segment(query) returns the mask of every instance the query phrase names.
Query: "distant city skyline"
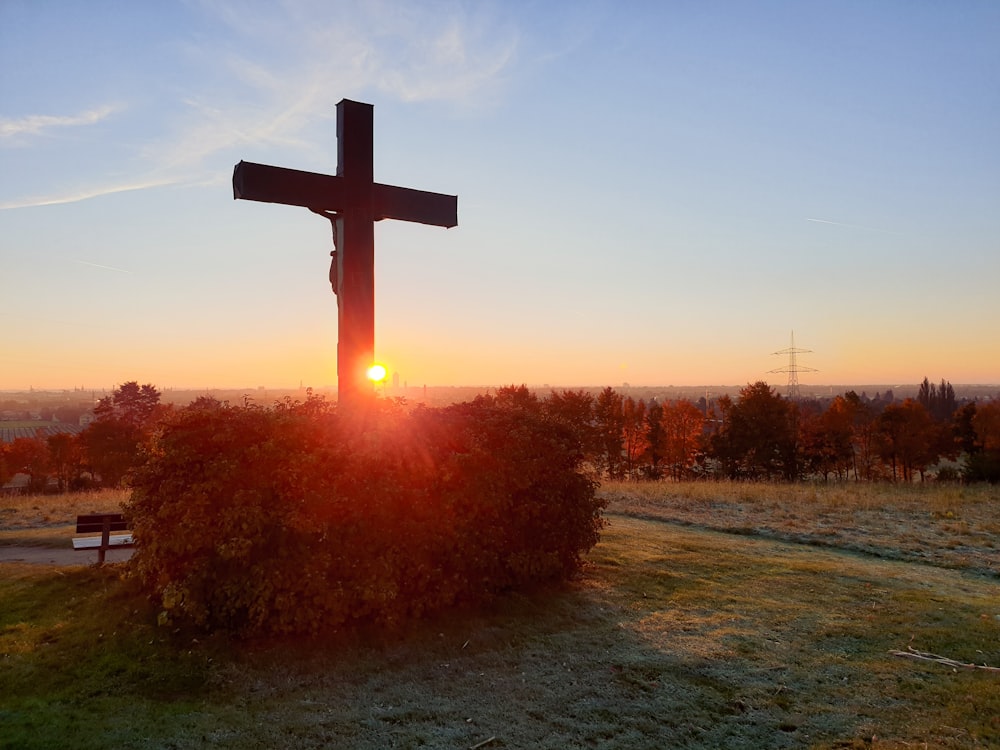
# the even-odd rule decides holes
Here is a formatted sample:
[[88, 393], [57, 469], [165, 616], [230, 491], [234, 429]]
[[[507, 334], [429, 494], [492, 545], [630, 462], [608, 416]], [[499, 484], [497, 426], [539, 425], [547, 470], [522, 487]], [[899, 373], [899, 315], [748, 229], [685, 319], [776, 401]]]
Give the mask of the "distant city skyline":
[[452, 386], [520, 384], [616, 385], [786, 383], [774, 370], [792, 329], [818, 379], [834, 383], [999, 383], [1000, 272], [1000, 4], [960, 0], [948, 3], [681, 3], [363, 2], [300, 0], [258, 5], [221, 0], [130, 4], [98, 1], [0, 4], [0, 390], [109, 385], [130, 380], [179, 388], [328, 386], [336, 384], [337, 305], [328, 281], [330, 222], [301, 208], [233, 201], [229, 178], [240, 159], [329, 174], [337, 166], [335, 104], [344, 97], [374, 104], [376, 181], [458, 195], [458, 227], [446, 230], [388, 221], [376, 225], [376, 358], [411, 384]]

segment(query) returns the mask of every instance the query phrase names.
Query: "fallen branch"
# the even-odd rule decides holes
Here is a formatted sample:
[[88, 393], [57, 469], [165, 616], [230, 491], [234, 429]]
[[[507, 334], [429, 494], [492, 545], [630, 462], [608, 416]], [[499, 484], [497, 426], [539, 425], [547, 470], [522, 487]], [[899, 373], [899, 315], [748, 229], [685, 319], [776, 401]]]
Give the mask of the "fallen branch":
[[908, 647], [907, 651], [893, 650], [888, 651], [892, 655], [907, 658], [934, 662], [955, 668], [976, 669], [993, 672], [1000, 672], [1000, 667], [994, 667], [972, 663], [966, 663], [938, 655], [928, 652], [924, 652]]
[[494, 735], [472, 746], [471, 746], [470, 750], [477, 750], [492, 742], [496, 740], [496, 736]]

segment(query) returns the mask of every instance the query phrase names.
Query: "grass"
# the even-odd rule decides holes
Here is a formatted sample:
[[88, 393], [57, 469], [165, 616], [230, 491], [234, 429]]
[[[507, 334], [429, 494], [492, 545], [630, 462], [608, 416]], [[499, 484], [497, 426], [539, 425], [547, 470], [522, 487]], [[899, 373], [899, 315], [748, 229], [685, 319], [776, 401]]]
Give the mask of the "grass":
[[[133, 746], [138, 736], [133, 717], [148, 710], [158, 721], [199, 696], [206, 672], [204, 653], [186, 652], [169, 641], [169, 633], [155, 628], [155, 615], [138, 595], [121, 581], [118, 566], [57, 568], [7, 563], [0, 566], [0, 747], [64, 747]], [[138, 727], [138, 732], [149, 731], [149, 725]]]
[[33, 494], [0, 496], [0, 546], [35, 546], [57, 548], [65, 548], [75, 531], [75, 521], [78, 514], [119, 511], [129, 495], [128, 490], [100, 490], [88, 492], [42, 495]]
[[658, 483], [617, 483], [605, 483], [601, 490], [612, 511], [705, 528], [858, 551], [886, 558], [928, 562], [938, 566], [965, 569], [1000, 577], [1000, 488], [991, 485], [923, 484], [904, 485], [863, 483], [795, 484], [709, 482]]
[[508, 595], [484, 611], [451, 613], [403, 631], [332, 634], [321, 639], [238, 643], [156, 626], [156, 612], [119, 576], [122, 566], [71, 568], [0, 564], [0, 747], [218, 747], [449, 747], [518, 748], [702, 748], [987, 747], [1000, 745], [1000, 674], [902, 659], [888, 652], [910, 646], [968, 662], [1000, 666], [1000, 598], [996, 579], [971, 571], [683, 525], [615, 512], [581, 579], [562, 589]]

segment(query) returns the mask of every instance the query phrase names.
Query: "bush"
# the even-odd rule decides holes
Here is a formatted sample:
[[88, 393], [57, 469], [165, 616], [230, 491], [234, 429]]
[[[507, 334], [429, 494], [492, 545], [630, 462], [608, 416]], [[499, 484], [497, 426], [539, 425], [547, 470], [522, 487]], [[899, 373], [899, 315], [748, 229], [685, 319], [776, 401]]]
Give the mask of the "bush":
[[963, 479], [968, 483], [985, 482], [993, 484], [1000, 483], [1000, 451], [980, 451], [966, 456], [963, 472]]
[[170, 617], [187, 618], [204, 627], [251, 633], [315, 632], [357, 622], [395, 623], [460, 602], [482, 601], [514, 586], [569, 577], [579, 569], [582, 555], [596, 543], [602, 522], [594, 483], [579, 471], [583, 453], [575, 432], [545, 415], [537, 400], [519, 402], [492, 397], [443, 409], [420, 408], [410, 412], [384, 403], [365, 412], [345, 413], [314, 398], [269, 409], [202, 402], [177, 412], [163, 423], [132, 478], [133, 493], [127, 509], [138, 544], [130, 568]]

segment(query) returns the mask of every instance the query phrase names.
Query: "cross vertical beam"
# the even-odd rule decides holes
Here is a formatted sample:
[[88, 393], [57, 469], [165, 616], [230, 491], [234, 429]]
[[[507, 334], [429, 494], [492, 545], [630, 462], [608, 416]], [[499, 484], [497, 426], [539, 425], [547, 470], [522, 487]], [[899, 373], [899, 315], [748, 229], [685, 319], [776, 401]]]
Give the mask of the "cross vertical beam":
[[375, 323], [374, 292], [374, 230], [373, 105], [343, 100], [337, 104], [338, 176], [343, 180], [345, 201], [337, 219], [338, 307], [338, 400], [351, 401], [372, 388], [367, 379], [367, 371], [374, 360]]
[[373, 174], [373, 106], [345, 99], [337, 104], [338, 163], [336, 176], [301, 171], [241, 161], [234, 169], [233, 182], [234, 198], [305, 207], [331, 218], [335, 225], [338, 314], [338, 346], [337, 350], [338, 400], [342, 403], [356, 402], [372, 391], [367, 379], [367, 370], [374, 358], [374, 221], [393, 219], [446, 227], [457, 226], [457, 197], [376, 183]]

